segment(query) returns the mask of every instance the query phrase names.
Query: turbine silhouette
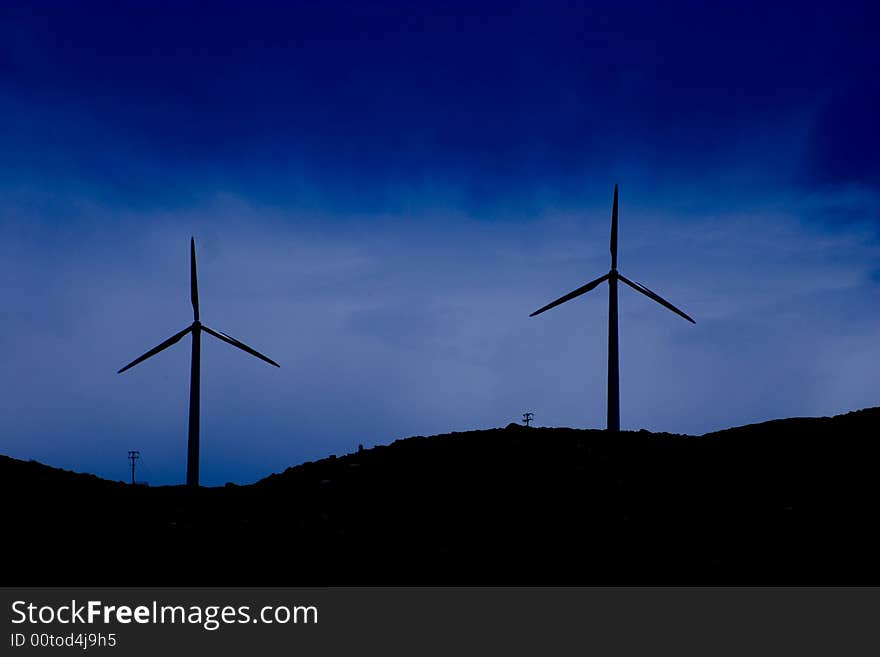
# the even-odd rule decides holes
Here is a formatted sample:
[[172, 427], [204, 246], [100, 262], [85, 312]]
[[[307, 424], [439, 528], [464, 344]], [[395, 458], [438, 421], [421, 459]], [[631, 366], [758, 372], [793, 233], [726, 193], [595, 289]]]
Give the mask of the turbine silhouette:
[[608, 273], [565, 295], [534, 312], [529, 316], [533, 317], [563, 303], [591, 291], [607, 279], [609, 286], [608, 368], [607, 417], [607, 430], [612, 431], [619, 431], [620, 426], [619, 409], [619, 370], [617, 280], [621, 281], [630, 287], [667, 308], [690, 322], [696, 323], [691, 317], [643, 285], [629, 280], [617, 271], [618, 209], [618, 187], [615, 183], [613, 201], [610, 247], [611, 255], [611, 268]]
[[199, 483], [199, 431], [200, 397], [200, 338], [203, 331], [272, 365], [280, 368], [279, 364], [236, 339], [224, 333], [214, 330], [200, 323], [196, 262], [194, 238], [191, 238], [191, 299], [194, 315], [194, 321], [190, 326], [177, 333], [117, 371], [121, 373], [146, 360], [178, 342], [188, 333], [192, 333], [192, 349], [187, 467], [186, 481], [187, 485], [197, 487]]

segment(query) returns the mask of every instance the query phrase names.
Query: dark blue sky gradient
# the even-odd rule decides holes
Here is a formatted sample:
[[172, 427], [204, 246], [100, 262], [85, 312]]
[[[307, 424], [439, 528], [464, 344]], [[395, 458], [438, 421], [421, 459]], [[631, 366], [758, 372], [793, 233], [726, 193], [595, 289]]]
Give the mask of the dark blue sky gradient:
[[[489, 4], [465, 10], [427, 3], [318, 3], [320, 7], [218, 5], [207, 11], [203, 4], [108, 3], [85, 12], [80, 4], [61, 10], [38, 5], [6, 10], [0, 70], [11, 111], [27, 118], [30, 131], [5, 122], [20, 157], [3, 157], [15, 169], [76, 173], [124, 204], [133, 196], [173, 203], [190, 188], [180, 176], [285, 201], [301, 196], [303, 184], [343, 198], [359, 208], [384, 209], [397, 184], [452, 186], [477, 210], [527, 200], [538, 189], [551, 186], [557, 194], [578, 195], [585, 177], [622, 175], [636, 169], [662, 187], [673, 176], [732, 166], [779, 178], [787, 144], [766, 143], [761, 127], [785, 132], [792, 120], [812, 124], [799, 173], [806, 184], [864, 178], [876, 183], [877, 165], [863, 141], [878, 145], [870, 123], [878, 108], [872, 21], [863, 8], [828, 11], [801, 3], [770, 7], [641, 6], [585, 7], [581, 4]], [[767, 144], [760, 162], [730, 162], [749, 141]], [[841, 144], [850, 129], [861, 132], [859, 147]], [[526, 199], [509, 199], [512, 188]]]
[[[606, 270], [610, 189], [621, 183], [621, 267], [697, 317], [693, 329], [637, 298], [622, 297], [623, 426], [696, 432], [782, 415], [827, 413], [876, 403], [877, 377], [865, 367], [876, 350], [880, 165], [877, 9], [869, 3], [613, 3], [31, 3], [5, 2], [0, 9], [0, 252], [7, 296], [4, 321], [6, 409], [0, 452], [119, 477], [126, 449], [141, 447], [158, 483], [180, 480], [185, 435], [186, 347], [164, 354], [120, 380], [104, 376], [187, 323], [186, 242], [195, 233], [204, 270], [204, 317], [283, 362], [281, 375], [216, 349], [237, 385], [206, 383], [205, 482], [248, 481], [301, 460], [403, 435], [505, 424], [530, 407], [540, 424], [603, 425], [605, 304], [601, 292], [527, 323], [527, 313]], [[155, 412], [139, 420], [131, 399], [148, 398]], [[42, 346], [39, 377], [22, 353]], [[152, 374], [171, 377], [167, 393], [146, 382]], [[242, 431], [251, 435], [246, 458], [240, 453]], [[95, 335], [112, 322], [113, 338]]]

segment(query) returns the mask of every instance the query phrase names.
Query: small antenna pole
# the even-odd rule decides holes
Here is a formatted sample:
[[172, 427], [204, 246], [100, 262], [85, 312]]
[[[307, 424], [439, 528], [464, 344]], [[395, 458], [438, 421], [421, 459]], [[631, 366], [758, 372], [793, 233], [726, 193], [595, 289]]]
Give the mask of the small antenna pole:
[[140, 452], [136, 450], [130, 450], [128, 453], [128, 459], [130, 460], [131, 476], [131, 483], [133, 486], [136, 482], [135, 475], [136, 466], [136, 462], [140, 457]]
[[530, 426], [530, 422], [532, 421], [534, 414], [531, 412], [525, 412], [527, 413], [523, 413], [523, 420], [526, 427]]

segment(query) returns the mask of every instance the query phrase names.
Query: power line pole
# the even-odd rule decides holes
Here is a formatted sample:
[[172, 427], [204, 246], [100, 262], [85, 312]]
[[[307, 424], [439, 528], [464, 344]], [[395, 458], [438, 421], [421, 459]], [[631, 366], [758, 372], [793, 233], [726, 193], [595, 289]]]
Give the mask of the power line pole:
[[532, 421], [534, 414], [531, 412], [525, 412], [527, 413], [523, 413], [523, 418], [525, 426], [530, 426], [530, 422]]
[[140, 452], [136, 450], [130, 450], [128, 453], [128, 459], [130, 460], [131, 476], [131, 483], [133, 486], [136, 482], [135, 475], [136, 466], [136, 462], [140, 457]]

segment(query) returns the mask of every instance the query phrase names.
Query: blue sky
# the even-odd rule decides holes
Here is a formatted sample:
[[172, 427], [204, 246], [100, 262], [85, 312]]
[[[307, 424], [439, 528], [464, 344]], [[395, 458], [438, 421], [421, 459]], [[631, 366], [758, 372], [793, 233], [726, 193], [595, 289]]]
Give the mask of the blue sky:
[[695, 327], [628, 289], [621, 289], [621, 426], [695, 433], [777, 417], [830, 414], [877, 404], [880, 264], [880, 139], [873, 123], [880, 110], [874, 9], [866, 4], [741, 3], [725, 8], [692, 3], [276, 3], [7, 3], [0, 10], [0, 271], [3, 283], [0, 453], [124, 479], [127, 449], [141, 449], [146, 476], [154, 483], [182, 482], [185, 462], [189, 344], [184, 342], [121, 376], [115, 370], [191, 321], [187, 284], [189, 236], [197, 236], [203, 321], [247, 342], [281, 363], [280, 371], [216, 341], [203, 341], [202, 483], [248, 482], [296, 463], [401, 437], [504, 425], [531, 409], [538, 424], [604, 427], [607, 300], [604, 288], [531, 320], [528, 313], [607, 270], [611, 191], [621, 184], [620, 268], [692, 314]]

